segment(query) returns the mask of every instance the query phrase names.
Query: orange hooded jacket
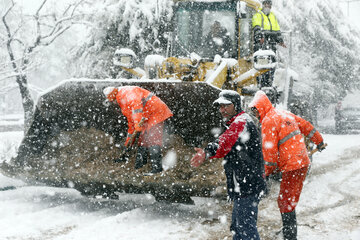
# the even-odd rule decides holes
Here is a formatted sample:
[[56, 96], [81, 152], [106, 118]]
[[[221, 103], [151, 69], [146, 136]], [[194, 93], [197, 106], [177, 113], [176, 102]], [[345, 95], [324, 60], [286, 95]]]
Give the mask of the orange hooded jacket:
[[310, 161], [308, 156], [307, 151], [302, 134], [308, 137], [316, 144], [320, 144], [323, 140], [320, 134], [311, 123], [287, 111], [275, 109], [264, 92], [258, 91], [249, 106], [250, 108], [254, 107], [258, 110], [260, 117], [262, 136], [262, 146], [265, 165], [265, 172], [266, 176], [270, 175], [277, 169], [283, 172], [291, 171], [302, 168], [309, 165]]
[[[163, 101], [152, 93], [145, 89], [135, 86], [123, 86], [125, 87], [120, 87], [114, 90], [116, 95], [116, 99], [120, 107], [122, 112], [128, 121], [128, 133], [129, 135], [133, 134], [134, 130], [140, 132], [144, 130], [148, 130], [155, 125], [164, 121], [169, 118], [173, 115], [171, 111]], [[138, 126], [142, 118], [145, 118], [145, 124], [142, 126]]]

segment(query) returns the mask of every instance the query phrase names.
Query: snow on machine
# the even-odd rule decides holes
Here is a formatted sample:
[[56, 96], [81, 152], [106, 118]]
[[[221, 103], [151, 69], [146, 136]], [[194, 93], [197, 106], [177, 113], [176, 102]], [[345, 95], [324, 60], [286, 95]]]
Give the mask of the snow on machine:
[[[146, 57], [144, 70], [135, 66], [136, 54], [129, 49], [118, 49], [114, 56], [114, 64], [133, 75], [131, 79], [107, 79], [103, 80], [81, 79], [70, 79], [53, 88], [39, 98], [32, 123], [25, 135], [19, 148], [17, 157], [13, 159], [10, 164], [3, 164], [1, 168], [5, 174], [20, 177], [29, 181], [38, 181], [49, 185], [75, 188], [84, 194], [92, 196], [115, 197], [122, 193], [150, 193], [158, 200], [191, 203], [191, 196], [208, 197], [215, 196], [226, 197], [225, 182], [221, 160], [213, 160], [195, 169], [190, 166], [190, 159], [194, 152], [193, 146], [203, 146], [219, 132], [220, 115], [212, 104], [222, 89], [230, 89], [238, 91], [242, 96], [250, 96], [258, 90], [257, 78], [278, 66], [272, 50], [258, 51], [254, 56], [251, 20], [253, 15], [261, 5], [258, 1], [250, 0], [238, 1], [177, 1], [174, 5], [174, 27], [166, 56], [152, 55]], [[143, 172], [148, 171], [147, 167], [135, 171], [134, 164], [134, 156], [127, 162], [115, 163], [114, 159], [118, 158], [125, 140], [127, 129], [127, 122], [118, 107], [105, 104], [105, 96], [101, 93], [106, 86], [136, 85], [153, 92], [167, 104], [174, 115], [167, 124], [167, 133], [165, 141], [163, 162], [164, 172], [151, 176], [144, 176]], [[278, 68], [275, 77], [273, 86], [264, 89], [276, 99], [288, 100], [290, 71]], [[214, 42], [209, 45], [205, 40], [208, 34], [219, 30], [227, 39], [211, 38]]]

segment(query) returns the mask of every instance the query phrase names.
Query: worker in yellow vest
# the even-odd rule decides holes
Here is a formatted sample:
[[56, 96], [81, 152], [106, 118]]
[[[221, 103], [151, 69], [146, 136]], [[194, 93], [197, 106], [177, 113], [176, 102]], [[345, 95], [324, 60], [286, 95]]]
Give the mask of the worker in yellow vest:
[[260, 49], [270, 49], [276, 52], [276, 44], [286, 47], [283, 40], [278, 22], [275, 13], [271, 12], [272, 2], [271, 0], [264, 0], [262, 3], [262, 8], [258, 12], [253, 15], [252, 21], [252, 25], [254, 33], [254, 44], [255, 42], [254, 50], [256, 51]]
[[[253, 15], [252, 21], [252, 25], [254, 36], [254, 52], [261, 50], [273, 50], [276, 54], [276, 45], [278, 44], [283, 47], [287, 47], [286, 46], [282, 37], [279, 24], [275, 15], [271, 10], [272, 4], [272, 0], [263, 0], [262, 3], [262, 8], [260, 8], [258, 12]], [[258, 83], [260, 88], [265, 87], [271, 87], [272, 85], [274, 73], [274, 68], [268, 72], [262, 77], [258, 79]]]

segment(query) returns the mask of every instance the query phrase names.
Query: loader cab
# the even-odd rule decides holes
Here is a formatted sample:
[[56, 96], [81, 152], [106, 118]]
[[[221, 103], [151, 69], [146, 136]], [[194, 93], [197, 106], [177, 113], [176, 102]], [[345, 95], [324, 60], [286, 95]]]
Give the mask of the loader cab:
[[255, 10], [247, 5], [245, 2], [240, 1], [190, 2], [177, 2], [174, 7], [174, 18], [175, 25], [171, 55], [178, 57], [188, 57], [193, 52], [206, 59], [213, 59], [216, 54], [226, 58], [237, 58], [251, 55], [252, 51], [252, 41], [251, 18]]

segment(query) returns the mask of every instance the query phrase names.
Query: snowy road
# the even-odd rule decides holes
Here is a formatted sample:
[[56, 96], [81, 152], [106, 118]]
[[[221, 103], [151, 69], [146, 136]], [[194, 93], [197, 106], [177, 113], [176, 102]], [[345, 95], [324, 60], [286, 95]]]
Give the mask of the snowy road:
[[[20, 181], [0, 175], [0, 239], [22, 240], [73, 239], [79, 240], [118, 239], [223, 239], [231, 236], [228, 231], [229, 221], [230, 205], [223, 203], [219, 204], [215, 200], [202, 198], [194, 198], [196, 205], [168, 204], [155, 202], [152, 196], [142, 195], [122, 195], [119, 200], [92, 199], [81, 196], [78, 192], [72, 189], [64, 189], [41, 186], [29, 186]], [[325, 139], [329, 146], [324, 152], [315, 154], [311, 173], [307, 180], [297, 209], [299, 228], [299, 240], [348, 240], [360, 240], [360, 135], [324, 135]], [[259, 213], [259, 229], [262, 239], [281, 239], [279, 233], [281, 224], [276, 202], [278, 187], [278, 183], [274, 183], [269, 196], [261, 202]], [[6, 132], [0, 134], [0, 161], [9, 160], [14, 154], [22, 136], [22, 132]]]

